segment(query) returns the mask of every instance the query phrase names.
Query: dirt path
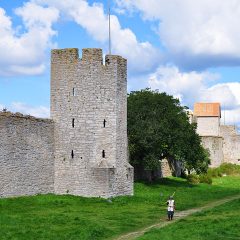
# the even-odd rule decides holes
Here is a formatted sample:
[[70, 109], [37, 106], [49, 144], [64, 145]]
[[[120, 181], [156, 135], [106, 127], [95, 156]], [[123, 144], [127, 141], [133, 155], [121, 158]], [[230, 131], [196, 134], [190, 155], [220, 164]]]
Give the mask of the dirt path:
[[166, 217], [160, 219], [160, 222], [150, 226], [144, 228], [139, 230], [140, 231], [131, 232], [127, 234], [122, 235], [119, 237], [115, 239], [118, 240], [131, 240], [136, 239], [136, 238], [141, 236], [146, 232], [154, 228], [161, 228], [173, 223], [179, 220], [195, 213], [210, 209], [214, 207], [218, 206], [236, 199], [240, 199], [240, 195], [236, 195], [234, 196], [233, 196], [218, 200], [207, 204], [207, 205], [197, 208], [187, 210], [183, 211], [176, 211], [174, 216], [174, 220], [172, 221], [166, 221]]

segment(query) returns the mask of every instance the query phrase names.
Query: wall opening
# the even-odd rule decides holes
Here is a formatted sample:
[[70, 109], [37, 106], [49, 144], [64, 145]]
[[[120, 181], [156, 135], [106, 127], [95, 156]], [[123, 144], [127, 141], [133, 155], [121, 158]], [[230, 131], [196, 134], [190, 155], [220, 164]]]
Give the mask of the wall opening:
[[71, 157], [73, 160], [74, 156], [74, 151], [72, 149], [71, 153]]
[[102, 158], [105, 158], [105, 150], [102, 150]]
[[106, 120], [104, 118], [103, 125], [104, 129], [106, 126]]
[[72, 126], [74, 129], [75, 125], [75, 119], [73, 117], [72, 122]]
[[75, 96], [76, 92], [74, 87], [72, 91], [73, 96]]

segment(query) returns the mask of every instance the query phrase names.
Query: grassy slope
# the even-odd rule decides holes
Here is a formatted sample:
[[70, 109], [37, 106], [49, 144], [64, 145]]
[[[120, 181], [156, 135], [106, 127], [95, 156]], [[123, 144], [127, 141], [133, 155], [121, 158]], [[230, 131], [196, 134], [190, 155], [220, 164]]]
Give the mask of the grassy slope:
[[147, 233], [142, 237], [136, 238], [139, 240], [153, 240], [158, 239], [171, 240], [175, 239], [182, 240], [211, 240], [240, 239], [240, 200], [236, 200], [214, 208], [211, 210], [199, 213], [181, 220], [174, 224], [161, 229], [151, 231]]
[[156, 222], [161, 216], [165, 215], [165, 201], [169, 195], [176, 191], [175, 197], [177, 204], [177, 209], [181, 210], [202, 205], [212, 200], [239, 193], [240, 178], [234, 177], [221, 178], [216, 179], [213, 186], [202, 184], [195, 186], [190, 185], [181, 179], [166, 179], [160, 183], [149, 185], [141, 183], [135, 184], [135, 196], [131, 197], [118, 197], [109, 202], [107, 200], [95, 198], [89, 199], [80, 197], [68, 196], [57, 196], [51, 195], [5, 199], [0, 199], [0, 235], [2, 240], [5, 239], [66, 239], [71, 240], [75, 239], [88, 240], [107, 239], [125, 232], [131, 231]]

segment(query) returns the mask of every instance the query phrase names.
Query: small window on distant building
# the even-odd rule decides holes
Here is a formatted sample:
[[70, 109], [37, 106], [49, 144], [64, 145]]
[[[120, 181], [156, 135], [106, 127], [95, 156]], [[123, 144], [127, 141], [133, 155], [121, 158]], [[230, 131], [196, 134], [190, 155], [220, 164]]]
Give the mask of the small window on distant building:
[[105, 150], [103, 150], [102, 153], [102, 158], [105, 158]]
[[104, 118], [103, 125], [104, 129], [106, 126], [106, 120]]
[[71, 153], [71, 157], [73, 160], [74, 156], [74, 151], [72, 149]]
[[74, 87], [72, 92], [74, 97], [75, 95], [75, 88]]
[[74, 129], [75, 125], [75, 119], [73, 117], [72, 122], [72, 126]]
[[237, 160], [240, 162], [240, 159]]

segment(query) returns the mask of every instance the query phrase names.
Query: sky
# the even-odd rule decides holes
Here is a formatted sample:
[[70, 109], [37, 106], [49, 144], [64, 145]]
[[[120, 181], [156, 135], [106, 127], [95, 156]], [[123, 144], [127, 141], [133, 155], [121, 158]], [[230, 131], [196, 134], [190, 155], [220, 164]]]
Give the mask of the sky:
[[[179, 99], [182, 104], [192, 109], [195, 102], [220, 102], [223, 110], [223, 114], [225, 123], [240, 126], [240, 33], [239, 29], [240, 9], [240, 0], [234, 0], [143, 0], [110, 0], [111, 6], [111, 19], [112, 53], [127, 58], [128, 62], [128, 92], [148, 87], [170, 94]], [[19, 112], [40, 117], [49, 117], [50, 101], [50, 50], [56, 48], [103, 48], [104, 55], [108, 53], [108, 1], [86, 0], [0, 0], [0, 109], [6, 108], [14, 112]]]

